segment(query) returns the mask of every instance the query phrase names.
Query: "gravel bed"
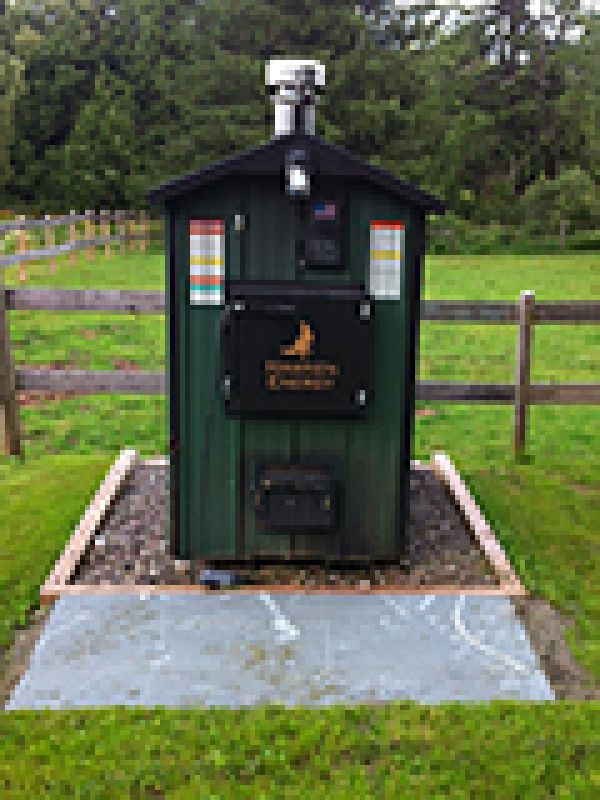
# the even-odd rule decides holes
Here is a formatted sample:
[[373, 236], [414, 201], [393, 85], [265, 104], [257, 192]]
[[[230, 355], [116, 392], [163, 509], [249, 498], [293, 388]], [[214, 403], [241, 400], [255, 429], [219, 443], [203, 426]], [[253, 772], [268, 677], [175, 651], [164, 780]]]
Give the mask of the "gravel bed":
[[[305, 565], [282, 564], [257, 566], [253, 565], [238, 566], [234, 571], [253, 583], [318, 586], [387, 585], [419, 585], [498, 586], [498, 579], [492, 572], [442, 483], [429, 468], [413, 468], [410, 475], [411, 495], [410, 538], [412, 542], [408, 567], [399, 564], [357, 567], [333, 568], [323, 564]], [[71, 582], [87, 584], [195, 584], [206, 564], [200, 561], [184, 561], [173, 559], [168, 551], [167, 528], [169, 466], [141, 463], [128, 478]]]

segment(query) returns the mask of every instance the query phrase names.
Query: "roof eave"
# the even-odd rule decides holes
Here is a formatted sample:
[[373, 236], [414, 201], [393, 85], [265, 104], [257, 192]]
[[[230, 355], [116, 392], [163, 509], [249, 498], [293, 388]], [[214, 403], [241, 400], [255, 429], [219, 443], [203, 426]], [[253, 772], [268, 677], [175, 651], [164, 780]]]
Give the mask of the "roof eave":
[[375, 183], [397, 195], [406, 198], [427, 213], [444, 214], [446, 209], [444, 202], [439, 198], [392, 175], [370, 164], [357, 155], [339, 146], [325, 141], [316, 136], [292, 134], [288, 136], [274, 137], [262, 144], [233, 155], [218, 162], [205, 166], [199, 171], [175, 178], [149, 190], [147, 197], [149, 203], [153, 204], [166, 202], [174, 197], [208, 184], [221, 177], [238, 174], [252, 174], [250, 169], [239, 170], [238, 167], [254, 156], [263, 155], [272, 147], [287, 140], [300, 139], [312, 141], [319, 147], [329, 149], [339, 156], [354, 164], [361, 178]]

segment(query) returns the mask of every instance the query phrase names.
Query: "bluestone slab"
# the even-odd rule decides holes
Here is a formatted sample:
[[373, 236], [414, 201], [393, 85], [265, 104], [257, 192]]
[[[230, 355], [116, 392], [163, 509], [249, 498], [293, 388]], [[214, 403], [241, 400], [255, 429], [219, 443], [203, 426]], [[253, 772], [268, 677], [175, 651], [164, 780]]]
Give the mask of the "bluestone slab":
[[451, 701], [488, 701], [493, 699], [552, 700], [555, 696], [507, 596], [244, 594], [234, 592], [197, 595], [70, 596], [59, 599], [34, 650], [28, 671], [15, 689], [7, 708], [63, 708], [120, 705], [185, 707], [195, 705], [236, 707], [274, 702], [292, 706], [413, 699], [427, 704]]

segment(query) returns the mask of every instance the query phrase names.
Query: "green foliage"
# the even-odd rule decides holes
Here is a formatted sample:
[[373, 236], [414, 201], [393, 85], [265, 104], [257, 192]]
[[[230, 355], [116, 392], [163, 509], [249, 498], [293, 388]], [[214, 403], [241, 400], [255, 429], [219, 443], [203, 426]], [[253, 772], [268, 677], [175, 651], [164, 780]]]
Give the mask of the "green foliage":
[[562, 171], [554, 180], [550, 180], [543, 175], [526, 189], [521, 199], [521, 211], [527, 226], [533, 233], [558, 233], [562, 222], [565, 227], [565, 231], [570, 229], [585, 230], [596, 228], [600, 225], [600, 188], [589, 175], [578, 167], [574, 167]]
[[540, 213], [538, 217], [531, 207], [522, 210], [517, 207], [521, 213], [522, 225], [505, 225], [495, 222], [484, 225], [477, 225], [449, 211], [442, 217], [431, 217], [427, 231], [428, 243], [428, 252], [435, 254], [457, 254], [484, 255], [509, 253], [514, 254], [531, 254], [542, 253], [555, 254], [572, 251], [600, 251], [600, 231], [597, 227], [585, 230], [569, 230], [563, 238], [559, 234], [559, 224], [552, 225], [549, 218]]
[[8, 52], [0, 48], [0, 185], [5, 183], [10, 173], [10, 168], [8, 146], [14, 138], [14, 111], [17, 94], [21, 84], [22, 64]]
[[15, 142], [15, 113], [19, 97], [25, 86], [25, 62], [31, 51], [37, 46], [39, 39], [38, 33], [30, 27], [20, 11], [16, 10], [11, 14], [1, 13], [0, 18], [0, 192], [4, 187], [11, 173], [10, 146]]
[[348, 0], [277, 2], [273, 0], [187, 0], [165, 3], [161, 0], [115, 0], [111, 4], [79, 0], [49, 0], [42, 7], [14, 4], [0, 23], [0, 86], [4, 62], [16, 67], [21, 77], [0, 103], [6, 182], [0, 181], [0, 207], [32, 207], [51, 213], [73, 208], [143, 204], [148, 187], [270, 138], [273, 114], [264, 89], [264, 61], [277, 55], [305, 55], [321, 59], [327, 67], [327, 87], [317, 113], [318, 132], [386, 169], [443, 196], [452, 212], [478, 225], [519, 225], [521, 220], [520, 196], [543, 174], [550, 179], [577, 167], [599, 182], [600, 152], [596, 130], [598, 112], [597, 73], [600, 21], [592, 16], [586, 20], [587, 33], [578, 46], [566, 43], [564, 35], [551, 47], [531, 24], [516, 43], [532, 53], [528, 64], [492, 65], [485, 60], [485, 25], [477, 15], [452, 33], [442, 31], [443, 13], [437, 21], [427, 17], [428, 4], [420, 4], [413, 23], [406, 9], [397, 9], [383, 33], [374, 35], [384, 15], [379, 7], [368, 21]]
[[312, 57], [316, 55], [328, 59], [336, 59], [353, 52], [360, 43], [364, 32], [364, 25], [354, 12], [354, 6], [346, 0], [328, 0], [324, 3], [313, 0], [239, 0], [234, 3], [211, 0], [206, 4], [209, 8], [214, 35], [213, 40], [218, 50], [237, 55], [242, 55], [261, 62], [268, 58], [298, 56]]
[[[57, 207], [63, 197], [69, 197], [75, 208], [85, 208], [91, 193], [101, 207], [131, 208], [143, 204], [143, 188], [135, 127], [129, 112], [132, 105], [132, 93], [127, 83], [114, 76], [102, 67], [96, 79], [94, 93], [87, 104], [81, 108], [70, 136], [60, 155], [64, 164], [62, 169], [53, 170], [51, 174], [60, 176], [61, 183], [54, 183], [46, 189], [48, 193], [45, 198], [42, 191], [42, 200], [49, 207]], [[123, 175], [128, 175], [128, 180], [123, 182]]]

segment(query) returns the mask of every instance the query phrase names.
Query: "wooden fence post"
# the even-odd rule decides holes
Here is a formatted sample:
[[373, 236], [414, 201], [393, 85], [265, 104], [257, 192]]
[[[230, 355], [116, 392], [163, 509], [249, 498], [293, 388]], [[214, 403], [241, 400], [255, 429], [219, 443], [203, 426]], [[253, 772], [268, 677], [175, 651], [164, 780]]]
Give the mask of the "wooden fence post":
[[530, 402], [531, 361], [531, 349], [532, 327], [534, 320], [535, 292], [531, 290], [521, 291], [519, 303], [519, 326], [517, 352], [517, 361], [515, 387], [515, 417], [514, 440], [514, 452], [517, 456], [522, 450], [525, 444], [528, 406]]
[[0, 270], [0, 435], [2, 439], [5, 456], [21, 455], [21, 437], [18, 404], [16, 391], [14, 367], [12, 360], [10, 345], [10, 334], [8, 320], [8, 315], [6, 311], [6, 296], [3, 277]]
[[[91, 236], [90, 222], [88, 216], [90, 212], [89, 209], [85, 209], [84, 212], [85, 219], [84, 220], [84, 240], [90, 240]], [[86, 259], [90, 259], [90, 248], [87, 244], [84, 250]]]
[[117, 210], [116, 213], [118, 221], [118, 233], [120, 238], [119, 245], [119, 251], [122, 256], [125, 252], [126, 244], [125, 238], [126, 236], [126, 226], [124, 218], [124, 214], [123, 210]]
[[[85, 240], [93, 240], [95, 237], [95, 225], [92, 220], [91, 217], [94, 212], [89, 209], [85, 211], [86, 216], [85, 223]], [[88, 245], [86, 251], [88, 260], [95, 260], [95, 245]]]
[[103, 222], [101, 226], [101, 234], [106, 240], [104, 246], [104, 253], [106, 257], [110, 258], [111, 254], [111, 246], [110, 237], [111, 233], [110, 216], [110, 211], [107, 209], [100, 211], [100, 214], [103, 218]]
[[[75, 221], [71, 221], [69, 229], [69, 238], [70, 244], [75, 244], [77, 241], [77, 234], [76, 223]], [[69, 260], [72, 265], [77, 264], [78, 255], [78, 251], [74, 249], [70, 251], [69, 256]], [[76, 216], [76, 210], [70, 209], [70, 216]]]
[[[49, 225], [44, 226], [44, 246], [47, 250], [55, 248], [55, 231], [53, 226]], [[54, 274], [56, 270], [56, 259], [53, 254], [49, 259], [50, 272]], [[50, 222], [52, 218], [48, 213], [44, 216], [45, 222]]]
[[146, 212], [143, 209], [140, 213], [140, 231], [141, 237], [139, 241], [140, 249], [140, 253], [145, 253], [147, 242]]
[[130, 220], [129, 229], [130, 234], [129, 247], [129, 252], [134, 252], [136, 247], [136, 241], [135, 237], [136, 231], [136, 224], [135, 213]]
[[[27, 252], [27, 233], [25, 228], [26, 220], [25, 215], [19, 215], [18, 220], [22, 226], [19, 230], [18, 237], [19, 241], [18, 250], [19, 254], [23, 254]], [[22, 284], [26, 279], [26, 271], [24, 262], [19, 261], [19, 280]]]

